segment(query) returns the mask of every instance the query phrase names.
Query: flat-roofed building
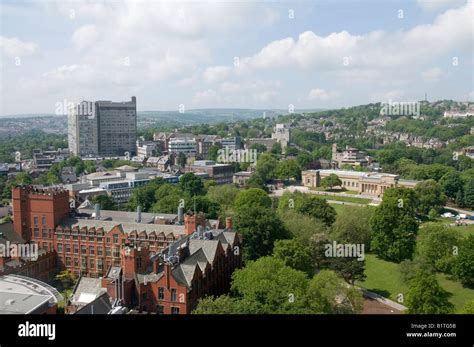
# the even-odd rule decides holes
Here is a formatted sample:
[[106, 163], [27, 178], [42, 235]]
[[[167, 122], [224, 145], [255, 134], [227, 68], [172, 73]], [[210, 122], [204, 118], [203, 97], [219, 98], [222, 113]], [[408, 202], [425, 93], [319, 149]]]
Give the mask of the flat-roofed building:
[[386, 189], [390, 188], [401, 187], [414, 188], [419, 181], [405, 180], [400, 180], [399, 176], [397, 175], [385, 173], [373, 173], [353, 171], [343, 170], [307, 170], [302, 172], [302, 182], [305, 187], [312, 188], [321, 187], [321, 180], [326, 177], [332, 174], [337, 175], [342, 182], [341, 188], [361, 194], [370, 195], [379, 197], [382, 196]]
[[24, 276], [16, 275], [5, 275], [0, 277], [0, 314], [55, 314], [58, 303], [64, 299], [59, 292], [51, 286], [41, 281]]
[[195, 162], [191, 165], [185, 165], [185, 172], [202, 173], [208, 175], [209, 179], [214, 180], [217, 184], [221, 184], [232, 183], [233, 179], [234, 169], [232, 165], [228, 164], [217, 164], [211, 160], [200, 160]]

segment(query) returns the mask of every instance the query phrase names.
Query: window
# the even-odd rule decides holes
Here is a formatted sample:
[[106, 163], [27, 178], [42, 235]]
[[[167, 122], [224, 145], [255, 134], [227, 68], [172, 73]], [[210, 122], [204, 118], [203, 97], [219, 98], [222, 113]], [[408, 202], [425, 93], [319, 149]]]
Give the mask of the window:
[[48, 243], [44, 242], [43, 245], [43, 247], [41, 247], [47, 251], [49, 250]]
[[74, 240], [78, 240], [78, 235], [73, 235], [72, 238]]
[[64, 258], [66, 259], [66, 266], [70, 266], [71, 264], [71, 258], [69, 257]]
[[90, 259], [90, 268], [93, 269], [94, 269], [95, 265], [95, 263], [94, 259]]
[[103, 261], [102, 259], [98, 259], [97, 262], [97, 269], [101, 271], [103, 270]]
[[73, 247], [74, 253], [77, 254], [79, 253], [79, 248], [77, 244], [74, 244]]
[[63, 252], [63, 245], [60, 243], [58, 243], [57, 246], [57, 251], [59, 252]]
[[65, 249], [66, 253], [70, 253], [71, 252], [71, 248], [70, 244], [66, 244], [65, 247]]
[[89, 249], [89, 253], [90, 255], [94, 255], [95, 254], [95, 250], [93, 246], [90, 246]]
[[160, 305], [158, 305], [157, 308], [157, 314], [164, 314], [164, 306]]
[[79, 266], [79, 262], [78, 258], [74, 258], [74, 266], [77, 267]]
[[81, 235], [81, 239], [82, 241], [86, 241], [87, 240], [87, 236], [85, 235]]
[[87, 254], [87, 247], [85, 246], [81, 246], [81, 254]]
[[105, 249], [106, 253], [106, 256], [111, 256], [111, 248], [110, 247], [106, 247]]
[[110, 237], [107, 237], [106, 240], [107, 243], [110, 243], [111, 240]]
[[118, 247], [114, 247], [113, 250], [113, 257], [120, 257], [120, 248]]
[[89, 241], [92, 242], [93, 242], [95, 238], [93, 237], [95, 236], [89, 236]]
[[177, 290], [174, 288], [172, 288], [171, 291], [171, 300], [173, 301], [177, 301]]
[[136, 266], [138, 269], [141, 268], [142, 264], [142, 260], [141, 257], [137, 257], [136, 260]]
[[98, 247], [97, 250], [97, 255], [102, 256], [103, 254], [103, 248], [102, 247]]
[[34, 216], [34, 224], [35, 226], [38, 225], [38, 217], [36, 216]]
[[159, 287], [158, 290], [158, 299], [160, 300], [164, 300], [164, 289], [163, 287]]
[[38, 228], [34, 228], [34, 235], [35, 237], [39, 237], [39, 229]]
[[118, 234], [114, 234], [113, 237], [113, 243], [118, 243]]
[[179, 314], [179, 307], [171, 307], [171, 314]]
[[48, 236], [48, 234], [47, 229], [42, 229], [42, 238], [47, 238]]
[[42, 216], [42, 225], [46, 225], [46, 216]]

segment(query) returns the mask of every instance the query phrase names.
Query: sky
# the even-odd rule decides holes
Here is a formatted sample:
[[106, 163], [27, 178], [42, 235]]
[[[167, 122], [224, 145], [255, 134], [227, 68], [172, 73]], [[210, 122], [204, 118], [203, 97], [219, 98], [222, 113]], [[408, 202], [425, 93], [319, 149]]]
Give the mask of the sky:
[[426, 94], [429, 100], [450, 99], [464, 101], [474, 99], [474, 2], [470, 0], [375, 0], [235, 1], [124, 1], [114, 0], [36, 1], [0, 0], [0, 115], [35, 113], [57, 113], [69, 103], [84, 100], [129, 101], [132, 95], [136, 96], [138, 111], [191, 109], [202, 108], [231, 108], [286, 109], [292, 105], [296, 109], [345, 107], [375, 102], [410, 102], [424, 99]]

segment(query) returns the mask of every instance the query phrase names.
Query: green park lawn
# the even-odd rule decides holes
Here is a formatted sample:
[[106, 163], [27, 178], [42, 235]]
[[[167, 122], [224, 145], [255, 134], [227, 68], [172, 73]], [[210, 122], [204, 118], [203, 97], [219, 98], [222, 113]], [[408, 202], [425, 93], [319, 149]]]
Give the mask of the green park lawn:
[[[400, 293], [406, 294], [408, 287], [402, 280], [398, 264], [378, 259], [375, 255], [370, 254], [366, 256], [366, 266], [365, 273], [367, 277], [364, 282], [358, 282], [357, 285], [384, 296], [392, 300], [397, 301], [397, 295]], [[467, 301], [474, 300], [474, 289], [465, 288], [458, 282], [449, 279], [447, 275], [441, 274], [437, 274], [437, 278], [441, 286], [453, 295], [450, 300], [455, 306], [456, 310], [461, 309]]]
[[371, 199], [354, 197], [350, 197], [334, 195], [329, 195], [331, 196], [322, 196], [327, 200], [339, 201], [356, 203], [361, 204], [368, 204], [372, 201]]
[[[344, 205], [332, 203], [329, 204], [336, 210], [336, 212], [338, 215], [346, 213], [352, 208], [353, 210], [353, 206], [349, 205]], [[368, 205], [367, 208], [373, 208], [373, 207]]]

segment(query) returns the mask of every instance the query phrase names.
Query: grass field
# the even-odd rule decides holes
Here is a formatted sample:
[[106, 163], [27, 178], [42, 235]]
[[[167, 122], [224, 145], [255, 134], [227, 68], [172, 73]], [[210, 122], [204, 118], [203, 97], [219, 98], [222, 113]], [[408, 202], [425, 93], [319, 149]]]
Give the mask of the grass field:
[[311, 190], [323, 192], [340, 193], [350, 194], [353, 195], [357, 195], [358, 193], [357, 191], [341, 189], [328, 189], [321, 187], [317, 187], [315, 188], [308, 188]]
[[345, 202], [349, 202], [363, 204], [368, 204], [372, 201], [371, 199], [352, 197], [341, 196], [335, 195], [330, 195], [326, 196], [320, 196], [327, 200], [341, 201]]
[[[455, 230], [460, 233], [463, 237], [467, 237], [470, 235], [474, 235], [474, 224], [469, 224], [471, 225], [459, 226], [449, 226], [454, 230]], [[424, 224], [424, 225], [433, 224], [447, 225], [455, 223], [453, 219], [442, 218], [444, 219], [439, 219], [435, 221], [431, 221]]]
[[[344, 205], [332, 203], [329, 204], [335, 209], [337, 214], [342, 214], [346, 213], [352, 209], [354, 208], [354, 206], [348, 205]], [[367, 205], [367, 208], [374, 208], [374, 207]]]
[[[402, 280], [399, 268], [399, 264], [389, 262], [378, 259], [376, 256], [370, 254], [366, 256], [366, 268], [365, 272], [367, 277], [365, 281], [356, 283], [360, 286], [396, 301], [399, 293], [406, 295], [408, 288], [406, 284]], [[467, 301], [474, 300], [474, 289], [465, 288], [458, 282], [451, 280], [444, 274], [437, 274], [437, 278], [441, 286], [453, 295], [450, 300], [455, 306], [456, 310], [461, 309]]]

